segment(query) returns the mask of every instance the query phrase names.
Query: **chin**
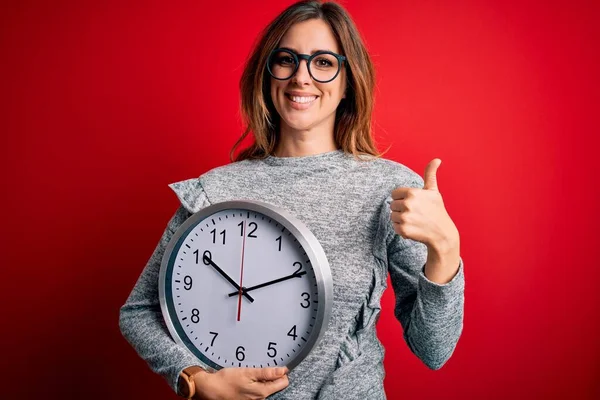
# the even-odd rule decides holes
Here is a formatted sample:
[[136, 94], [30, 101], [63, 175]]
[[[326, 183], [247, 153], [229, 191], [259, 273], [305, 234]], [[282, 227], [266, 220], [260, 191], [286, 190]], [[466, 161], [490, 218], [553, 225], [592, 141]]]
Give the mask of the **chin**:
[[290, 128], [296, 130], [307, 130], [314, 126], [314, 119], [310, 118], [282, 118], [282, 122]]

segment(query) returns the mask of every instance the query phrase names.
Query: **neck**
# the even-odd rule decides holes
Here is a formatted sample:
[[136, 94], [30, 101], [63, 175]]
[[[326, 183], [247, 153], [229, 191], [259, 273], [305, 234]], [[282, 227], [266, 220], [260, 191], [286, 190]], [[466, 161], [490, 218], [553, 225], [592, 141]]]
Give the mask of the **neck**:
[[282, 126], [280, 131], [279, 140], [273, 155], [277, 157], [298, 157], [314, 155], [334, 151], [338, 149], [334, 139], [333, 128], [329, 129], [322, 129], [325, 127], [314, 128], [306, 130], [296, 130], [286, 126]]

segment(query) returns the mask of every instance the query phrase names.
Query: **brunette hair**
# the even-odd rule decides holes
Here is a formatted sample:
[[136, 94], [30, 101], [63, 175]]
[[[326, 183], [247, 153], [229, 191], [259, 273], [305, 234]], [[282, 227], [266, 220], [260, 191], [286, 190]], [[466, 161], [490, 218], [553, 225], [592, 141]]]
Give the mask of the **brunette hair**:
[[[348, 13], [341, 5], [331, 2], [304, 0], [291, 5], [275, 18], [262, 32], [246, 64], [240, 81], [241, 103], [241, 116], [246, 129], [230, 151], [230, 161], [240, 161], [246, 159], [262, 159], [273, 153], [279, 132], [280, 117], [275, 109], [270, 96], [270, 77], [266, 68], [267, 59], [272, 50], [276, 48], [286, 32], [293, 24], [312, 19], [320, 19], [328, 23], [341, 49], [341, 54], [346, 56], [347, 80], [346, 98], [341, 101], [336, 111], [334, 137], [336, 145], [347, 153], [351, 153], [357, 158], [361, 153], [381, 157], [376, 147], [372, 135], [371, 119], [374, 101], [375, 71], [370, 57], [355, 25]], [[236, 148], [250, 132], [254, 133], [254, 143], [242, 151], [234, 158], [233, 154]]]

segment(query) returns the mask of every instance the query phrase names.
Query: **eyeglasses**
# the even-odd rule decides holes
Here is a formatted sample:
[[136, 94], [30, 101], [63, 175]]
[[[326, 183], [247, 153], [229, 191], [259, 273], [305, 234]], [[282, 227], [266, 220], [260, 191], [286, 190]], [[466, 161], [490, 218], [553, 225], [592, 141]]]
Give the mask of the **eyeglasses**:
[[273, 50], [270, 54], [267, 63], [267, 69], [272, 77], [279, 80], [286, 80], [291, 78], [298, 70], [300, 60], [306, 60], [309, 74], [315, 81], [322, 83], [326, 83], [335, 79], [340, 72], [342, 63], [346, 60], [346, 57], [329, 51], [318, 51], [311, 55], [303, 54], [298, 54], [289, 49], [279, 48]]

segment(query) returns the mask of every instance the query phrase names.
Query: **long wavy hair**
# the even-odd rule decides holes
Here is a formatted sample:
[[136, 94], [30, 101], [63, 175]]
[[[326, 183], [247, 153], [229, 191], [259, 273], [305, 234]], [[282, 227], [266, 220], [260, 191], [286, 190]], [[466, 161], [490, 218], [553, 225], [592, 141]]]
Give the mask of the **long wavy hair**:
[[[247, 159], [262, 159], [272, 154], [277, 144], [280, 125], [280, 119], [270, 96], [270, 78], [266, 66], [268, 57], [272, 50], [276, 48], [289, 28], [296, 23], [312, 19], [320, 19], [328, 23], [341, 49], [341, 54], [348, 58], [345, 65], [347, 84], [346, 98], [341, 101], [336, 111], [334, 134], [334, 139], [337, 146], [358, 159], [360, 155], [383, 156], [377, 149], [374, 142], [371, 123], [374, 100], [375, 72], [373, 64], [359, 33], [353, 21], [346, 10], [338, 3], [304, 0], [291, 5], [275, 18], [261, 33], [245, 66], [240, 82], [241, 101], [240, 108], [243, 123], [246, 127], [244, 132], [234, 145], [230, 152], [230, 161], [239, 161]], [[234, 151], [249, 133], [253, 133], [254, 143], [243, 150], [234, 158]]]

